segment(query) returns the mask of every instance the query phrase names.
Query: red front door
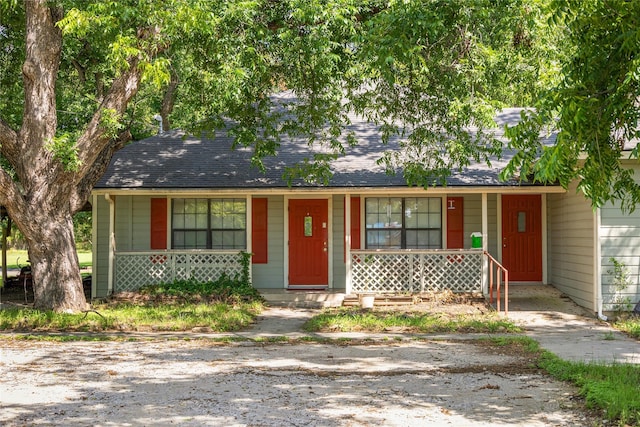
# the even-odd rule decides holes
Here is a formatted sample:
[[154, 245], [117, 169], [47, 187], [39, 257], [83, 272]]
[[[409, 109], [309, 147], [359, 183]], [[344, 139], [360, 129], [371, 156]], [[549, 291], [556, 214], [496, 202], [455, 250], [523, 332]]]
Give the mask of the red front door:
[[502, 256], [502, 263], [509, 273], [509, 280], [514, 281], [542, 281], [542, 246], [541, 195], [502, 195], [502, 237], [503, 241]]
[[328, 286], [328, 201], [324, 199], [307, 199], [303, 200], [293, 199], [289, 201], [289, 286]]

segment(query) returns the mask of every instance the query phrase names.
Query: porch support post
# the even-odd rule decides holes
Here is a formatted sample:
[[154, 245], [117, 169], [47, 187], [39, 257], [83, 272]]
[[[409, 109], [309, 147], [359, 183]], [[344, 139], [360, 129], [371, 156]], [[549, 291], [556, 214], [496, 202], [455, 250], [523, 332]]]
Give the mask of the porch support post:
[[97, 259], [97, 247], [98, 237], [97, 239], [98, 231], [98, 224], [97, 226], [98, 218], [98, 195], [93, 194], [91, 204], [92, 202], [92, 243], [93, 241], [92, 250], [92, 264], [93, 268], [91, 276], [91, 298], [93, 299], [97, 297], [97, 279], [96, 275]]
[[[483, 252], [487, 252], [488, 248], [488, 197], [487, 193], [483, 192], [482, 196], [482, 248]], [[488, 272], [489, 268], [488, 264], [488, 260], [483, 256], [482, 269], [482, 288], [484, 293], [488, 293]]]
[[108, 273], [107, 294], [109, 295], [113, 294], [114, 286], [115, 242], [115, 237], [114, 233], [115, 227], [115, 202], [111, 196], [107, 193], [105, 194], [105, 198], [109, 204], [109, 228], [108, 261]]
[[345, 231], [344, 235], [345, 261], [346, 274], [345, 291], [346, 294], [351, 294], [352, 288], [352, 279], [351, 246], [351, 197], [348, 192], [345, 196]]
[[[252, 231], [253, 229], [252, 217], [253, 219], [252, 206], [252, 195], [248, 194], [245, 199], [246, 209], [246, 231], [245, 229], [246, 237], [246, 252], [251, 255], [253, 252]], [[250, 265], [249, 268], [249, 277], [250, 283], [253, 283], [253, 269], [252, 258], [250, 255], [249, 260]]]

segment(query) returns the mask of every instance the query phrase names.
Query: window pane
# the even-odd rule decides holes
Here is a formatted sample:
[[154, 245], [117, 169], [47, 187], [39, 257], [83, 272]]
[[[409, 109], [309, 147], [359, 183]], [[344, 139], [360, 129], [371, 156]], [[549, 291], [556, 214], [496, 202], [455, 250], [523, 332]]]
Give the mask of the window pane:
[[242, 199], [236, 199], [236, 200], [234, 203], [234, 211], [238, 213], [246, 213], [246, 200]]
[[238, 249], [245, 249], [247, 245], [246, 244], [246, 231], [234, 231], [235, 237], [235, 248]]
[[366, 235], [367, 247], [370, 248], [379, 248], [380, 246], [381, 240], [378, 231], [367, 231]]
[[184, 228], [184, 215], [181, 213], [174, 213], [172, 219], [172, 223], [174, 228], [178, 228], [180, 229]]
[[208, 225], [207, 224], [207, 214], [205, 213], [200, 213], [196, 214], [196, 223], [195, 228], [202, 229], [207, 229]]
[[190, 229], [196, 228], [196, 219], [195, 214], [186, 214], [184, 220], [184, 228], [192, 228]]
[[441, 246], [441, 234], [440, 230], [407, 230], [406, 235], [406, 248], [411, 249], [439, 249]]
[[517, 216], [518, 226], [518, 232], [522, 233], [526, 232], [526, 212], [518, 212], [518, 218]]
[[390, 212], [393, 213], [398, 214], [402, 214], [402, 198], [391, 198], [389, 199], [388, 199], [387, 203], [390, 207]]
[[207, 247], [206, 237], [207, 237], [206, 231], [184, 231], [182, 232], [178, 231], [174, 233], [174, 238], [173, 247], [179, 249], [203, 249]]
[[379, 211], [379, 199], [377, 198], [366, 198], [365, 202], [365, 206], [367, 213], [372, 213], [370, 214], [378, 213]]
[[419, 243], [419, 238], [418, 234], [421, 233], [418, 231], [408, 230], [406, 233], [406, 248], [411, 249], [416, 249], [420, 248]]
[[366, 218], [366, 227], [369, 228], [379, 228], [383, 227], [384, 223], [383, 222], [379, 220], [379, 217], [377, 213], [375, 214], [367, 213]]
[[441, 248], [442, 242], [441, 234], [441, 230], [430, 230], [429, 233], [429, 238], [428, 240], [429, 244], [429, 248]]
[[441, 212], [441, 199], [439, 198], [429, 198], [429, 207], [428, 211], [433, 213], [434, 212]]
[[442, 242], [442, 200], [438, 197], [417, 197], [399, 198], [365, 198], [365, 215], [367, 232], [366, 237], [366, 248], [401, 248], [403, 244], [405, 248], [441, 248]]
[[401, 247], [401, 230], [382, 230], [378, 231], [367, 231], [367, 239], [368, 247], [373, 248], [387, 248], [391, 249], [395, 248], [397, 249]]
[[417, 228], [418, 224], [418, 214], [416, 210], [408, 206], [405, 209], [405, 226], [408, 228]]
[[239, 229], [246, 229], [246, 214], [244, 213], [238, 213], [233, 216], [233, 220], [232, 227], [230, 228]]
[[386, 210], [380, 211], [380, 199], [376, 198], [368, 198], [365, 200], [366, 214], [366, 228], [381, 228], [384, 226], [386, 215]]
[[[221, 249], [246, 248], [246, 200], [241, 198], [229, 199], [201, 199], [192, 198], [188, 199], [174, 199], [172, 206], [173, 247], [181, 249], [212, 248]], [[232, 230], [226, 237], [222, 230]]]
[[212, 249], [222, 249], [223, 247], [223, 232], [219, 231], [215, 231], [211, 233], [212, 237]]
[[408, 230], [406, 234], [406, 247], [410, 249], [422, 249], [429, 248], [428, 235], [429, 231], [425, 230]]
[[211, 202], [211, 229], [246, 229], [246, 200], [242, 199], [213, 199]]
[[176, 231], [173, 235], [173, 239], [172, 243], [174, 248], [178, 248], [180, 249], [184, 248], [184, 232]]
[[393, 228], [401, 228], [402, 226], [402, 219], [403, 215], [400, 213], [394, 213], [389, 217], [388, 221], [387, 226]]
[[227, 250], [232, 249], [246, 249], [246, 234], [244, 230], [234, 230], [232, 231], [212, 231], [212, 249], [223, 249]]
[[224, 232], [222, 233], [223, 237], [223, 247], [229, 249], [236, 248], [235, 239], [235, 235], [233, 231], [227, 231], [229, 232]]
[[214, 229], [222, 229], [224, 224], [223, 220], [223, 216], [218, 214], [214, 214], [213, 210], [212, 209], [211, 220], [211, 228]]
[[441, 214], [439, 213], [432, 213], [430, 214], [429, 215], [428, 224], [428, 228], [441, 228]]

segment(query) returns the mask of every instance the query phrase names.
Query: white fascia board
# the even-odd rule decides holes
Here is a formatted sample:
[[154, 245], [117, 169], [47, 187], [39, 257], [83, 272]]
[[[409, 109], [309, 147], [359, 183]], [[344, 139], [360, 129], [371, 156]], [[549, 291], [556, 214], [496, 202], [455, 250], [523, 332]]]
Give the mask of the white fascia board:
[[311, 193], [319, 195], [338, 194], [400, 194], [431, 194], [435, 195], [452, 194], [554, 194], [567, 192], [560, 186], [529, 186], [525, 187], [511, 186], [500, 187], [496, 186], [468, 187], [430, 187], [426, 188], [418, 187], [358, 187], [310, 188], [247, 188], [225, 189], [177, 189], [173, 188], [163, 189], [94, 189], [92, 194], [101, 195], [105, 194], [120, 195], [147, 195], [151, 196], [170, 195], [179, 195], [183, 197], [191, 195], [195, 196], [210, 195], [237, 195], [241, 194], [264, 195], [286, 194], [291, 195], [307, 195]]

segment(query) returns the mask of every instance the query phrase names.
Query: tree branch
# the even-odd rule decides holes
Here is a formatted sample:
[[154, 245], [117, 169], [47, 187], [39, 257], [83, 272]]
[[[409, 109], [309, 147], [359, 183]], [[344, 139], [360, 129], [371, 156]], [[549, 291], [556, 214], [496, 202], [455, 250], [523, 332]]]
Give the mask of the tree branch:
[[171, 78], [162, 100], [160, 115], [161, 115], [163, 122], [163, 130], [167, 131], [171, 129], [171, 125], [169, 117], [173, 110], [177, 94], [177, 88], [179, 83], [178, 76], [173, 69], [171, 72]]
[[8, 172], [0, 168], [0, 205], [6, 207], [10, 217], [14, 217], [11, 212], [24, 211], [26, 208], [23, 198], [22, 198], [18, 187], [16, 183], [9, 174]]
[[26, 21], [26, 54], [22, 69], [24, 85], [24, 111], [22, 125], [18, 133], [16, 147], [17, 153], [9, 153], [8, 158], [14, 168], [20, 182], [24, 187], [24, 193], [39, 192], [44, 198], [43, 185], [50, 182], [52, 177], [43, 175], [43, 170], [50, 170], [51, 155], [44, 147], [55, 135], [57, 126], [56, 95], [55, 90], [62, 46], [62, 32], [55, 24], [64, 15], [61, 7], [49, 6], [50, 2], [46, 0], [25, 1]]
[[17, 148], [18, 141], [17, 134], [5, 121], [0, 118], [0, 153], [5, 157], [12, 163], [12, 158], [15, 154], [14, 153], [19, 151]]
[[113, 154], [131, 140], [132, 136], [129, 130], [125, 130], [114, 140], [107, 144], [99, 154], [87, 172], [76, 185], [74, 194], [72, 194], [70, 201], [71, 212], [77, 212], [84, 206], [89, 197], [94, 185], [104, 173], [109, 165]]
[[82, 135], [78, 138], [76, 147], [81, 165], [81, 170], [77, 173], [78, 183], [85, 179], [85, 178], [92, 168], [93, 163], [97, 161], [98, 157], [104, 153], [106, 148], [112, 155], [115, 149], [109, 151], [108, 147], [120, 138], [113, 139], [107, 134], [107, 130], [101, 125], [101, 121], [106, 110], [114, 111], [118, 115], [123, 115], [128, 103], [138, 90], [141, 78], [141, 72], [138, 66], [138, 58], [133, 58], [129, 64], [129, 69], [122, 73], [112, 84], [107, 94], [95, 113]]
[[[111, 153], [115, 152], [121, 136], [114, 137], [108, 134], [107, 130], [101, 124], [105, 110], [113, 111], [118, 117], [123, 115], [131, 98], [138, 92], [141, 83], [142, 73], [140, 65], [141, 57], [135, 56], [128, 59], [128, 67], [114, 80], [105, 96], [82, 135], [78, 138], [76, 146], [82, 169], [76, 175], [77, 179], [76, 184], [84, 181], [86, 177], [91, 175], [92, 164], [104, 153]], [[153, 27], [138, 30], [138, 39], [148, 41], [157, 36], [160, 28]], [[114, 145], [109, 149], [109, 144]]]

